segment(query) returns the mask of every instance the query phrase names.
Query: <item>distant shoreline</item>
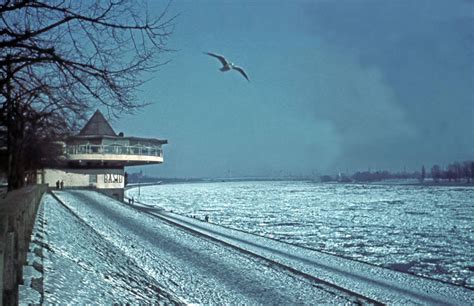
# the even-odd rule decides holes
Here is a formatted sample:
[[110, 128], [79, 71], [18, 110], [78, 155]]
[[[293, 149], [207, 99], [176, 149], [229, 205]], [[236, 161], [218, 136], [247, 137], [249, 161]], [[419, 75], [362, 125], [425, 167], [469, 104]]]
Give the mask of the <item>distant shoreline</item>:
[[366, 182], [359, 181], [355, 182], [339, 182], [335, 181], [325, 182], [321, 182], [310, 179], [295, 179], [283, 178], [279, 179], [275, 178], [262, 179], [262, 178], [257, 179], [253, 178], [240, 178], [238, 179], [170, 179], [172, 180], [161, 179], [154, 182], [134, 183], [126, 186], [125, 189], [129, 189], [148, 186], [176, 184], [208, 183], [233, 182], [270, 181], [302, 181], [313, 182], [322, 184], [353, 185], [374, 185], [397, 186], [413, 186], [436, 187], [474, 187], [474, 180], [469, 183], [465, 182], [457, 182], [439, 181], [441, 182], [428, 181], [420, 182], [416, 180], [390, 180]]

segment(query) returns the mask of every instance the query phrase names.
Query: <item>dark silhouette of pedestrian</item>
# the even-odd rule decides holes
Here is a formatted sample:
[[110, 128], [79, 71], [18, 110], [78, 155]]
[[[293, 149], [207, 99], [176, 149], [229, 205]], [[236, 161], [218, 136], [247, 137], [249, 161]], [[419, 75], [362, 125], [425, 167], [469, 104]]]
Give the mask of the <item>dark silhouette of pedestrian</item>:
[[56, 189], [59, 189], [60, 187], [60, 183], [59, 179], [56, 183]]
[[60, 189], [63, 189], [64, 188], [64, 184], [63, 180], [61, 180], [60, 185]]
[[134, 197], [132, 197], [131, 202], [133, 206], [134, 203]]
[[205, 215], [205, 221], [208, 222], [209, 222], [209, 216], [207, 215]]

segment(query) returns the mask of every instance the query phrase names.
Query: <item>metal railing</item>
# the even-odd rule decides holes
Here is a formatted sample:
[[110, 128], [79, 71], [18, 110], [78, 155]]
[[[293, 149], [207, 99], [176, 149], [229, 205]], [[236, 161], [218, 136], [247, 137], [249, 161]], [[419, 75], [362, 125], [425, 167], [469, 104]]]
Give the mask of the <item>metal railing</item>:
[[163, 153], [162, 148], [158, 146], [131, 146], [109, 145], [70, 145], [66, 147], [66, 152], [68, 155], [85, 154], [99, 154], [130, 155], [134, 155], [153, 156], [162, 157]]

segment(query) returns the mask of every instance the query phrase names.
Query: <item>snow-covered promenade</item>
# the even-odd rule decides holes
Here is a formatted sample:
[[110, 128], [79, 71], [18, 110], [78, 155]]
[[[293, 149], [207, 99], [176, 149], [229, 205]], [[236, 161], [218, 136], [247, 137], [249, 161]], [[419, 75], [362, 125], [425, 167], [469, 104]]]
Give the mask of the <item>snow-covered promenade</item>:
[[91, 191], [56, 191], [59, 201], [50, 195], [45, 195], [41, 208], [46, 222], [45, 241], [48, 247], [44, 255], [44, 303], [69, 302], [144, 302], [222, 304], [300, 304], [365, 302], [435, 304], [474, 304], [474, 292], [468, 289], [381, 268], [294, 246], [163, 211], [141, 207], [131, 207]]

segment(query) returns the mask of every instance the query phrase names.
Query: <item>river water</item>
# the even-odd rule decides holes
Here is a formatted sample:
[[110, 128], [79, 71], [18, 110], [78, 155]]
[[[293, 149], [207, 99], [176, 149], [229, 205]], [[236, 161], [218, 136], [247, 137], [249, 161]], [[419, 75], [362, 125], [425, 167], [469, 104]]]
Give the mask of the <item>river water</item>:
[[240, 182], [195, 183], [189, 184], [168, 184], [131, 189], [126, 193], [145, 203], [161, 207], [179, 213], [203, 219], [206, 214], [212, 222], [291, 243], [406, 272], [441, 280], [474, 289], [474, 187], [442, 187], [407, 185], [322, 184], [303, 181], [247, 181]]

